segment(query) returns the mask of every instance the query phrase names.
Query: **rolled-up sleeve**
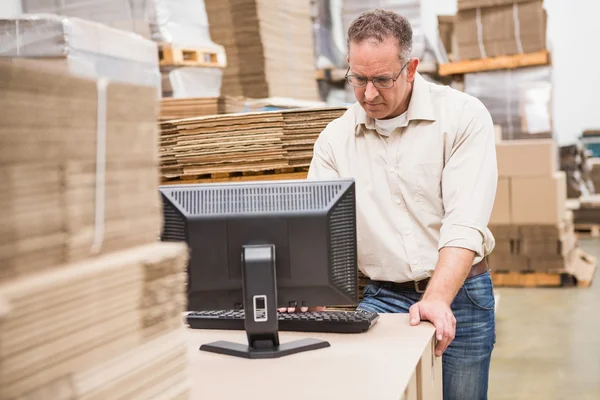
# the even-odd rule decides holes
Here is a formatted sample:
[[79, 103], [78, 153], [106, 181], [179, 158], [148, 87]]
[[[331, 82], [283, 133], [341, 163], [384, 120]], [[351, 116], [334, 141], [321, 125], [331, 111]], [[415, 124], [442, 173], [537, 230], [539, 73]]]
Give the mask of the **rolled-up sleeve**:
[[442, 223], [438, 248], [457, 247], [473, 250], [477, 261], [489, 253], [493, 247], [494, 240], [487, 227], [491, 215], [497, 188], [498, 176], [493, 122], [488, 111], [478, 99], [470, 98], [466, 102], [461, 114], [456, 135], [451, 149], [442, 173], [442, 190], [445, 213]]
[[319, 136], [315, 143], [313, 151], [313, 156], [309, 168], [307, 179], [314, 180], [330, 180], [339, 178], [339, 174], [335, 164], [333, 153], [329, 140], [330, 130], [334, 128], [330, 124]]

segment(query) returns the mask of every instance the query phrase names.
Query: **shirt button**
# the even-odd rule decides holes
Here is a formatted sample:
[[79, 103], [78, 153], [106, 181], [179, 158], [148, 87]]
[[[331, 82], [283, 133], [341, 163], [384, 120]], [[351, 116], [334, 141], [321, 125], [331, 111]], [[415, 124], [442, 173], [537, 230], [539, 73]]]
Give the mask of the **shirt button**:
[[391, 173], [394, 173], [396, 171], [394, 167], [391, 167], [387, 170]]
[[411, 230], [406, 230], [404, 231], [405, 235], [410, 235], [411, 234]]
[[414, 259], [412, 263], [414, 264], [412, 265], [418, 265], [419, 264], [419, 260], [418, 259]]
[[400, 198], [396, 198], [395, 201], [397, 204], [401, 204], [401, 199]]

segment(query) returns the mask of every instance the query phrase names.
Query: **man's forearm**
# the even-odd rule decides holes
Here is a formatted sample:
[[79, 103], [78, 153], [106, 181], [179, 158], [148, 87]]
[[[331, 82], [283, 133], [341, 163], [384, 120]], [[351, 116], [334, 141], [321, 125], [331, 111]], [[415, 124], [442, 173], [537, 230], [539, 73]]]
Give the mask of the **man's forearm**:
[[430, 282], [427, 287], [423, 300], [440, 300], [450, 305], [463, 284], [468, 274], [473, 262], [475, 254], [473, 251], [467, 249], [455, 247], [444, 247], [439, 252], [439, 256], [437, 265]]

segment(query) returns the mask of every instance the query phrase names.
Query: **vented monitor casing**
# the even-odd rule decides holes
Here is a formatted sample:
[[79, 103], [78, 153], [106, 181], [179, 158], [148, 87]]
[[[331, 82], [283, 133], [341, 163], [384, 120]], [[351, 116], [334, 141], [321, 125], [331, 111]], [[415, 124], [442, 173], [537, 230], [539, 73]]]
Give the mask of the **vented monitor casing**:
[[275, 246], [276, 277], [278, 306], [354, 305], [358, 300], [358, 285], [356, 243], [355, 189], [353, 180], [319, 181], [302, 180], [212, 184], [168, 185], [159, 188], [163, 203], [164, 223], [162, 241], [186, 241], [191, 251], [188, 269], [188, 310], [193, 311], [239, 308], [243, 304], [242, 281], [242, 246], [254, 244], [271, 244]]

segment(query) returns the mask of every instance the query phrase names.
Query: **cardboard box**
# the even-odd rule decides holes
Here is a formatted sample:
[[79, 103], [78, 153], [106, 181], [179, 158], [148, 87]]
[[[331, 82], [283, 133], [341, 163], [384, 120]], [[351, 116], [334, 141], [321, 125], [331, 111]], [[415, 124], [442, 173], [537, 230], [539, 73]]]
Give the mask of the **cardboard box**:
[[565, 213], [566, 191], [566, 175], [562, 170], [549, 177], [511, 178], [511, 195], [512, 217], [513, 223], [518, 224], [560, 224], [563, 220]]
[[503, 141], [496, 144], [496, 152], [499, 177], [551, 177], [558, 169], [558, 151], [556, 143], [553, 139], [533, 139], [531, 140], [525, 140]]
[[494, 238], [496, 239], [495, 244], [493, 251], [494, 254], [499, 255], [508, 255], [512, 254], [513, 250], [512, 251], [513, 247], [514, 240], [512, 239], [500, 239]]
[[569, 261], [573, 257], [570, 255], [564, 256], [560, 255], [556, 255], [552, 256], [533, 256], [529, 257], [530, 259], [529, 266], [530, 270], [540, 272], [564, 272], [568, 266]]
[[489, 224], [497, 224], [499, 225], [511, 223], [510, 188], [510, 178], [499, 178], [497, 188], [496, 195], [492, 212]]
[[[516, 14], [512, 4], [506, 5], [465, 10], [457, 12], [455, 29], [458, 57], [463, 60], [510, 55], [522, 53], [531, 53], [546, 49], [546, 14], [541, 1], [519, 3]], [[479, 41], [479, 21], [481, 25], [482, 41]]]
[[490, 7], [507, 5], [511, 5], [515, 3], [519, 4], [522, 3], [530, 2], [533, 0], [457, 0], [457, 5], [459, 11], [481, 7]]
[[525, 256], [519, 255], [510, 255], [496, 254], [492, 253], [488, 258], [488, 261], [491, 269], [495, 271], [509, 271], [516, 272], [529, 270], [529, 258]]
[[489, 224], [489, 228], [496, 240], [502, 240], [519, 239], [519, 226], [515, 225], [501, 225]]
[[543, 256], [554, 256], [559, 255], [564, 257], [571, 253], [577, 247], [577, 236], [572, 232], [559, 239], [551, 238], [524, 238], [519, 241], [520, 246], [519, 249], [520, 254], [525, 254], [530, 257]]
[[453, 61], [453, 51], [454, 33], [455, 15], [438, 15], [438, 30], [441, 41], [445, 51], [450, 61]]

